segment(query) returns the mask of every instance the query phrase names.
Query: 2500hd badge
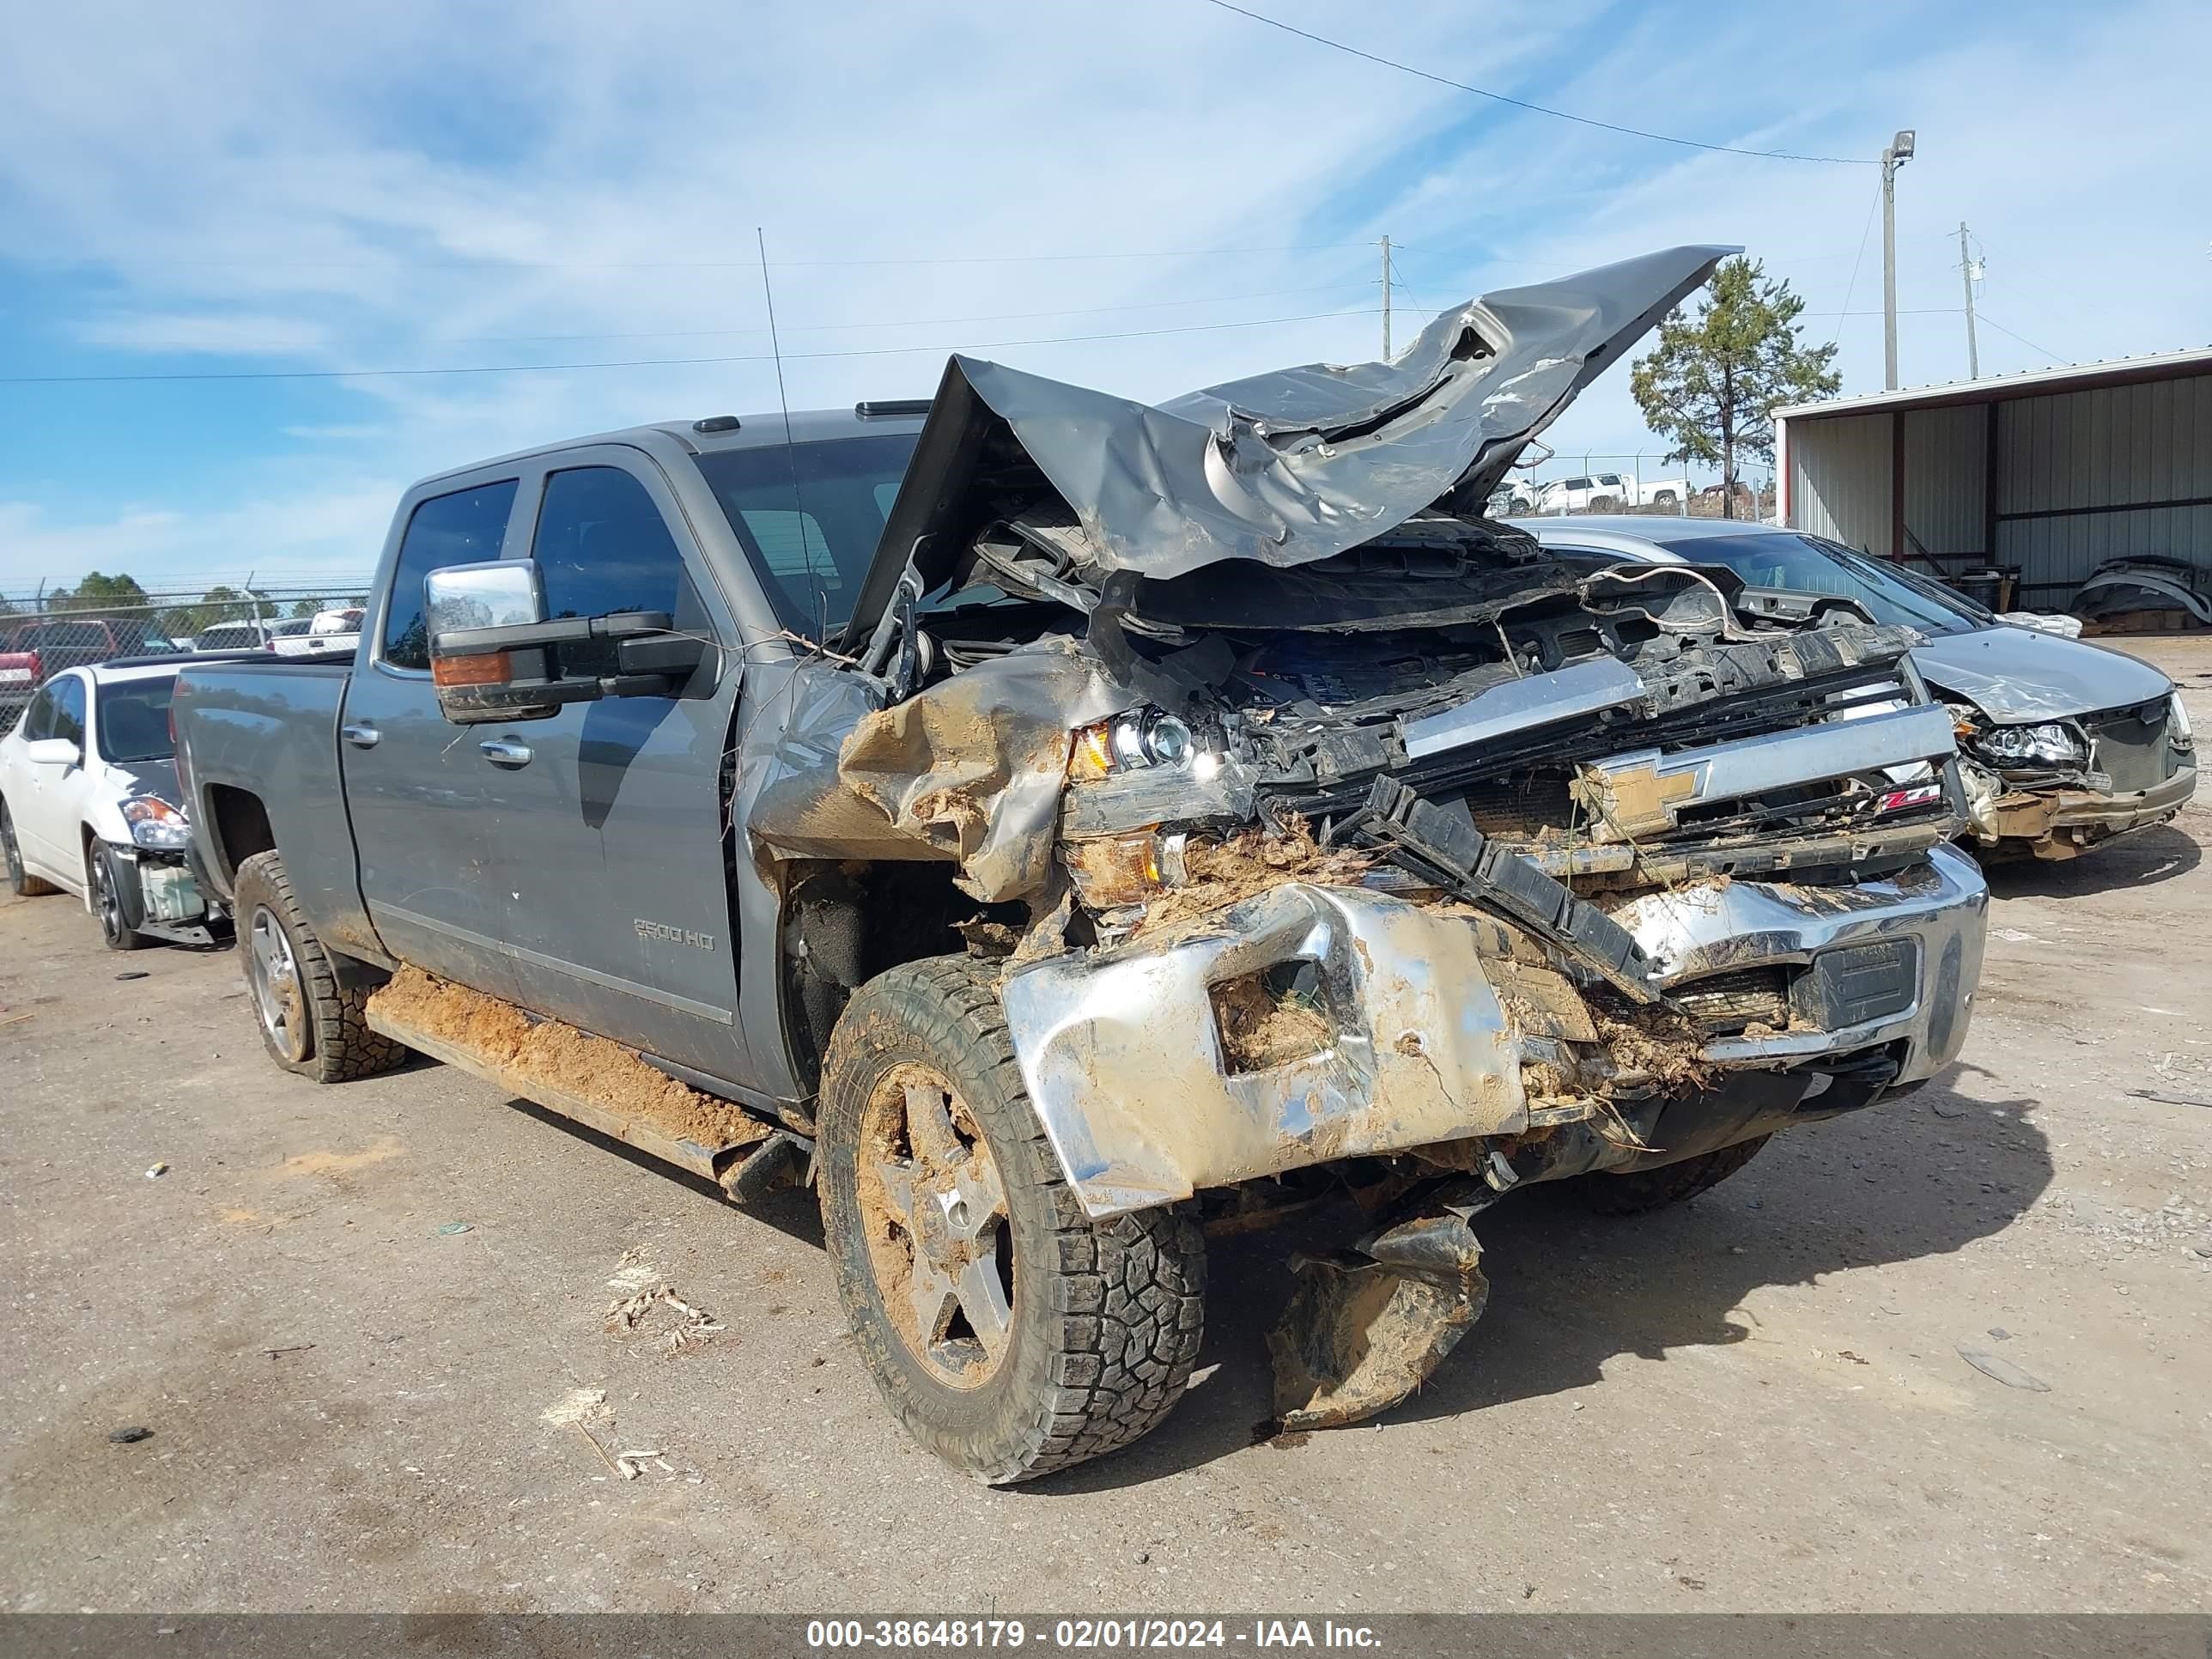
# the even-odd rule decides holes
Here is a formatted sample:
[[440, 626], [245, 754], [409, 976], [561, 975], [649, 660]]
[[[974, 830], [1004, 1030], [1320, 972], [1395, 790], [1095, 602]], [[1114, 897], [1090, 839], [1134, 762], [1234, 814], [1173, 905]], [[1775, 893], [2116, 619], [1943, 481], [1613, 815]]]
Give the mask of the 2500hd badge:
[[641, 939], [658, 939], [710, 951], [715, 950], [715, 936], [711, 933], [681, 928], [641, 918], [633, 918], [633, 927]]

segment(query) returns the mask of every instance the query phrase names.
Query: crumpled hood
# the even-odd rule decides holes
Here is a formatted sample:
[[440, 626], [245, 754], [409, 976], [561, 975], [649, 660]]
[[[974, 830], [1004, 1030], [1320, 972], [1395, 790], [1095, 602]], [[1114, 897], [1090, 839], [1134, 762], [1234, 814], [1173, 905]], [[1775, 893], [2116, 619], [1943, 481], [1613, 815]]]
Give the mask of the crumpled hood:
[[1223, 384], [1153, 407], [960, 355], [951, 359], [844, 637], [858, 641], [875, 628], [911, 552], [927, 592], [942, 580], [975, 532], [1028, 497], [1058, 492], [1083, 532], [1093, 574], [1170, 578], [1228, 558], [1289, 567], [1327, 558], [1371, 539], [1448, 497], [1476, 512], [1525, 445], [1735, 249], [1684, 246], [1549, 282], [1486, 295], [1438, 315], [1393, 362], [1311, 364]]
[[2157, 669], [2120, 653], [2026, 628], [2002, 625], [1936, 638], [1912, 651], [1912, 659], [1932, 686], [1969, 700], [1994, 722], [2009, 725], [2042, 721], [2142, 703], [2172, 691], [2172, 681]]

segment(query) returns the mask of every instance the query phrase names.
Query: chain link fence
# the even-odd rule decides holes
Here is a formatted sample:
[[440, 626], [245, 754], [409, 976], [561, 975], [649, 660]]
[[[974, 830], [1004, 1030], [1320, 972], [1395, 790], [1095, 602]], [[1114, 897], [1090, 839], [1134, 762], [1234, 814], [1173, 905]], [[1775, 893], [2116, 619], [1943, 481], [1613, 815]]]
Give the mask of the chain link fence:
[[368, 587], [368, 578], [302, 584], [183, 583], [149, 592], [131, 578], [94, 575], [73, 586], [55, 583], [0, 592], [0, 731], [7, 730], [40, 685], [61, 670], [126, 657], [198, 651], [274, 648], [280, 639], [308, 634], [324, 612], [357, 611]]

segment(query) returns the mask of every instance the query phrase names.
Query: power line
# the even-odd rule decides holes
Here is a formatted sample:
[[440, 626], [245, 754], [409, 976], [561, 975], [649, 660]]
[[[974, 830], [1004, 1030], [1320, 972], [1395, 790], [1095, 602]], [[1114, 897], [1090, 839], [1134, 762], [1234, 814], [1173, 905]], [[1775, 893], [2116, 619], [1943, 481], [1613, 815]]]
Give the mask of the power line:
[[1984, 309], [1976, 313], [1978, 321], [1997, 330], [2050, 359], [2054, 363], [2063, 365], [2069, 361], [1998, 323]]
[[[68, 375], [0, 376], [0, 385], [113, 384], [180, 382], [311, 380], [505, 374], [686, 366], [708, 366], [775, 361], [772, 353], [733, 356], [511, 365], [477, 365], [371, 369], [215, 371]], [[857, 349], [784, 355], [786, 362], [975, 350], [1060, 343], [1099, 342], [1283, 325], [1376, 314], [1374, 307], [1294, 316], [1068, 337], [1051, 337], [907, 347]]]
[[1875, 213], [1880, 205], [1881, 191], [1878, 185], [1871, 202], [1854, 261], [1844, 301], [1844, 311], [1837, 313], [1838, 324], [1829, 343], [1834, 346], [1839, 338], [1841, 317], [1847, 313], [1870, 233]]
[[1224, 0], [1206, 0], [1207, 3], [1310, 41], [1384, 67], [1523, 110], [1613, 132], [1701, 150], [1768, 159], [1843, 165], [1878, 165], [1871, 159], [1826, 156], [1777, 150], [1758, 150], [1705, 142], [1619, 125], [1543, 106], [1446, 77], [1306, 30]]

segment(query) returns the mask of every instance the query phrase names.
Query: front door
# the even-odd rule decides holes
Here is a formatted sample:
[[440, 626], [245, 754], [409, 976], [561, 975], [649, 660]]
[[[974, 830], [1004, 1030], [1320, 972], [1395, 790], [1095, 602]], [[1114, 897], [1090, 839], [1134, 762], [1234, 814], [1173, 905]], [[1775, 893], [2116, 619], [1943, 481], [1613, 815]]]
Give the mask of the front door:
[[[725, 860], [723, 763], [739, 680], [737, 652], [720, 649], [677, 696], [614, 698], [567, 706], [550, 720], [471, 726], [467, 743], [499, 745], [477, 762], [495, 775], [501, 796], [498, 828], [507, 939], [516, 957], [525, 1006], [722, 1077], [750, 1076], [736, 1022], [738, 942], [732, 922]], [[549, 617], [595, 617], [630, 610], [666, 612], [678, 628], [724, 647], [736, 636], [682, 513], [653, 461], [635, 449], [609, 446], [562, 455], [562, 466], [545, 475], [528, 549], [541, 568]], [[564, 672], [616, 672], [611, 647], [599, 661], [564, 651]]]
[[508, 477], [420, 500], [407, 515], [389, 592], [347, 688], [337, 738], [367, 912], [387, 948], [404, 961], [495, 996], [515, 1000], [520, 989], [503, 941], [504, 896], [498, 886], [495, 796], [503, 780], [489, 768], [478, 747], [490, 728], [452, 726], [442, 718], [429, 673], [423, 578], [433, 568], [501, 557], [519, 482]]

